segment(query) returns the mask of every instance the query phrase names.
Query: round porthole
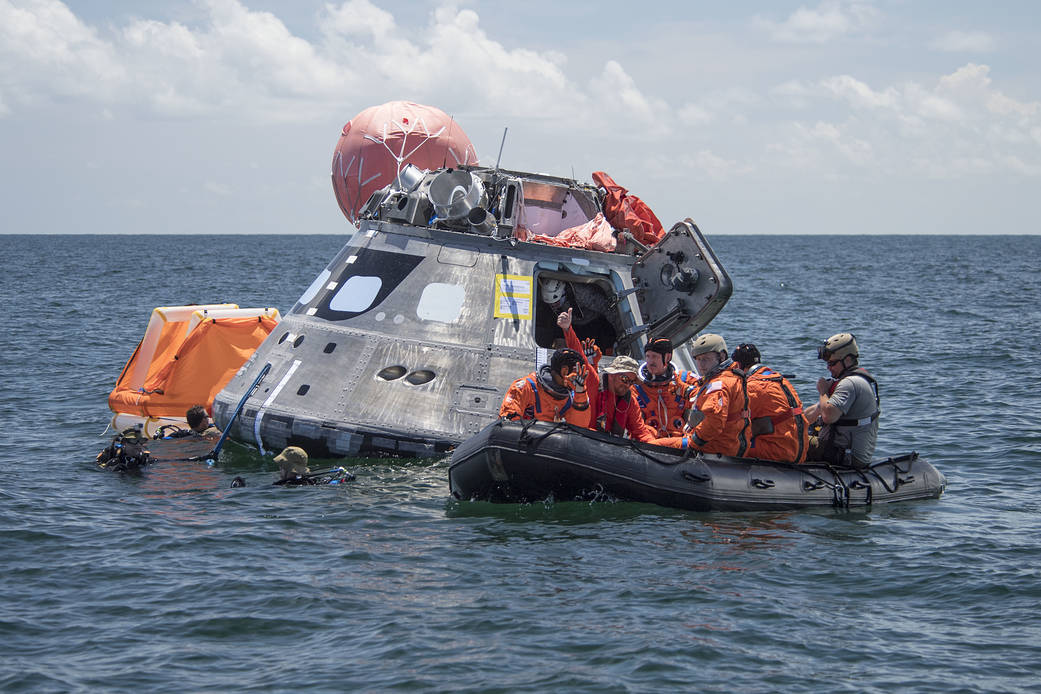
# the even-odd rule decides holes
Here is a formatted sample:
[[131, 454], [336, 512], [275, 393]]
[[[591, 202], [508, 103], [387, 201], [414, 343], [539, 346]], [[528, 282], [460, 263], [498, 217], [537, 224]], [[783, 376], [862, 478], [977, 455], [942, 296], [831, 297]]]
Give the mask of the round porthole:
[[298, 347], [304, 340], [306, 338], [302, 335], [300, 335], [294, 340], [293, 345], [294, 348]]
[[279, 338], [278, 343], [279, 344], [283, 343], [288, 337], [290, 332], [286, 332]]
[[405, 380], [412, 385], [420, 385], [425, 384], [433, 380], [435, 376], [434, 372], [427, 370], [417, 370], [408, 375]]
[[407, 371], [405, 367], [398, 365], [397, 365], [384, 368], [377, 373], [378, 378], [388, 381], [395, 380], [404, 376]]

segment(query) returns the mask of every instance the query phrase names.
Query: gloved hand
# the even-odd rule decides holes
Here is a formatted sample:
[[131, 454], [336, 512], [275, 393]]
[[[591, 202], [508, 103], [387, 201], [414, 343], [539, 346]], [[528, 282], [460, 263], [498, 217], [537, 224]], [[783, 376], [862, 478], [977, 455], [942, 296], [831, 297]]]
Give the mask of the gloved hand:
[[577, 393], [585, 392], [585, 382], [588, 375], [583, 367], [568, 375], [572, 390]]
[[595, 366], [598, 364], [602, 356], [602, 353], [594, 338], [587, 338], [582, 341], [583, 350], [588, 361]]

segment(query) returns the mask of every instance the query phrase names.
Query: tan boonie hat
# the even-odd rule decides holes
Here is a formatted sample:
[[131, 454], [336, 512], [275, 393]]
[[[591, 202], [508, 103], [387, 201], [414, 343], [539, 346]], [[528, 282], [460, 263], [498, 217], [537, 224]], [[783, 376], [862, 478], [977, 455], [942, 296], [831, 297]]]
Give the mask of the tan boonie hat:
[[303, 449], [295, 446], [290, 446], [285, 448], [282, 452], [275, 456], [274, 461], [279, 464], [282, 470], [299, 474], [306, 474], [310, 471], [307, 466], [308, 462], [308, 455]]
[[639, 368], [638, 362], [630, 356], [617, 356], [604, 370], [605, 375], [606, 374], [637, 373]]

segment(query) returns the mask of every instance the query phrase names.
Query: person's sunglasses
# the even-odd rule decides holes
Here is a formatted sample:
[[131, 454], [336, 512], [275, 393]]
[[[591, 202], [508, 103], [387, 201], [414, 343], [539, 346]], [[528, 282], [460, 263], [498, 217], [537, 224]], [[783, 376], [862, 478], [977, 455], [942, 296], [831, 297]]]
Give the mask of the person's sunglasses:
[[620, 380], [623, 384], [630, 385], [636, 382], [636, 377], [634, 376], [624, 375], [626, 376], [619, 376]]
[[839, 358], [841, 359], [835, 359], [827, 361], [827, 363], [829, 367], [834, 366], [841, 363], [843, 359]]

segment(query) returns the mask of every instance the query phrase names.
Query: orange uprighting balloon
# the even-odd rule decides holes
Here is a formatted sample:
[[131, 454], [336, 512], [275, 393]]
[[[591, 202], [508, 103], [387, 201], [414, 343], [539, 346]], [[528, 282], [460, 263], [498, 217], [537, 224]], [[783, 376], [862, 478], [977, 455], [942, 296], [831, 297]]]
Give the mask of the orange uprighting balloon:
[[404, 101], [393, 101], [365, 109], [343, 127], [342, 134], [335, 148], [332, 163], [332, 181], [337, 201], [348, 220], [357, 225], [357, 215], [373, 192], [393, 182], [408, 163], [425, 170], [477, 164], [477, 154], [469, 138], [452, 118], [437, 108]]

